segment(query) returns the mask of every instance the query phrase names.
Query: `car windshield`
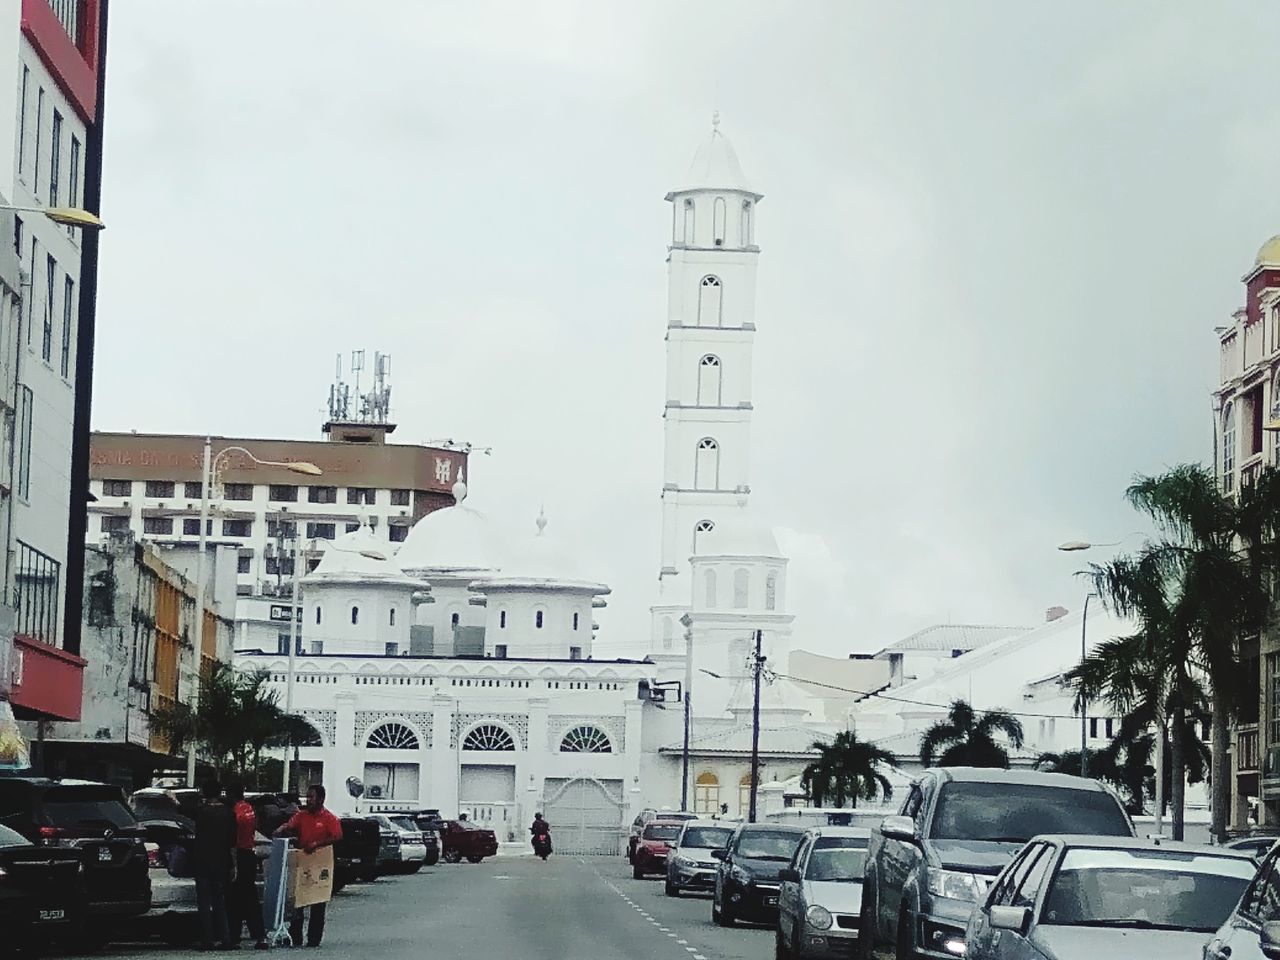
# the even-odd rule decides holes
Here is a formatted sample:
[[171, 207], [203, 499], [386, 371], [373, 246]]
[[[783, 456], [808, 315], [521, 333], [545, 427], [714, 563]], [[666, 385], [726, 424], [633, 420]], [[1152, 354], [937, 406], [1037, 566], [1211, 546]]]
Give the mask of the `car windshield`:
[[680, 842], [681, 848], [716, 849], [724, 848], [732, 834], [732, 830], [725, 828], [703, 827], [690, 827], [684, 833]]
[[20, 834], [10, 828], [0, 825], [0, 847], [28, 846], [30, 842]]
[[419, 828], [413, 820], [407, 817], [398, 817], [392, 819], [392, 823], [400, 829], [412, 832], [419, 832]]
[[1077, 849], [1068, 851], [1047, 892], [1040, 920], [1042, 924], [1073, 926], [1128, 927], [1188, 930], [1210, 932], [1217, 929], [1232, 911], [1255, 872], [1251, 861], [1210, 855], [1144, 851]]
[[736, 852], [739, 857], [747, 859], [791, 860], [802, 837], [801, 833], [764, 831], [748, 831], [742, 833], [739, 838]]
[[869, 839], [858, 837], [820, 837], [816, 841], [804, 875], [807, 880], [830, 882], [859, 882], [863, 880]]
[[86, 827], [84, 826], [122, 828], [133, 827], [137, 821], [126, 805], [112, 794], [100, 789], [61, 788], [47, 791], [41, 805], [43, 819], [48, 825], [65, 828]]
[[1022, 843], [1034, 836], [1055, 833], [1125, 836], [1132, 835], [1129, 823], [1119, 805], [1108, 792], [1016, 783], [952, 781], [941, 788], [929, 838], [1018, 843]]
[[657, 823], [651, 823], [645, 829], [643, 833], [643, 839], [668, 841], [675, 840], [679, 835], [682, 829], [679, 824]]

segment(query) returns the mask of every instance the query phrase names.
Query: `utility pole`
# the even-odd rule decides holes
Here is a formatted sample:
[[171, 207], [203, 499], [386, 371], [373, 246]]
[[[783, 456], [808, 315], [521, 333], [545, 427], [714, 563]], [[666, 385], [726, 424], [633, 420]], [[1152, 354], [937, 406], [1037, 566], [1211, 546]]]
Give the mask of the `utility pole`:
[[[303, 560], [302, 543], [296, 521], [294, 521], [293, 538], [293, 577], [290, 601], [290, 629], [287, 668], [285, 713], [292, 715], [295, 677], [295, 663], [299, 636], [301, 613], [301, 580]], [[291, 753], [296, 753], [296, 748], [291, 739], [286, 744], [282, 767], [282, 790], [287, 793], [290, 789], [291, 765]]]
[[[1082, 695], [1081, 700], [1080, 753], [1082, 778], [1088, 778], [1087, 718], [1087, 701]], [[1085, 597], [1083, 609], [1081, 632], [1081, 663], [1087, 656], [1087, 618], [1089, 602], [1094, 593], [1088, 592]]]
[[690, 744], [690, 736], [692, 716], [691, 709], [691, 688], [693, 677], [692, 625], [687, 614], [681, 619], [685, 627], [686, 657], [685, 683], [683, 691], [684, 725], [683, 733], [682, 766], [681, 811], [690, 811], [689, 798]]
[[762, 653], [762, 630], [756, 630], [755, 635], [755, 643], [753, 672], [754, 678], [752, 737], [750, 794], [748, 823], [757, 823], [757, 801], [759, 782], [759, 748], [761, 680], [765, 659]]

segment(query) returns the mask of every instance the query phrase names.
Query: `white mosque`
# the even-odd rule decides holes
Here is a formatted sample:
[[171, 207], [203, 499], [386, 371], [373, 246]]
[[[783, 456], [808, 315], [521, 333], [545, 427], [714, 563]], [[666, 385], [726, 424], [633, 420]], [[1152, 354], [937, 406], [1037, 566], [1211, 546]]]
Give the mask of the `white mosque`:
[[[447, 815], [459, 810], [515, 839], [536, 810], [544, 811], [564, 852], [617, 852], [625, 826], [642, 808], [681, 806], [684, 693], [692, 688], [688, 805], [703, 814], [747, 815], [752, 701], [751, 658], [756, 630], [770, 667], [789, 662], [793, 616], [787, 613], [787, 565], [769, 528], [750, 511], [751, 358], [755, 327], [756, 207], [759, 202], [717, 120], [682, 185], [667, 195], [674, 215], [668, 261], [667, 376], [660, 594], [653, 609], [649, 647], [629, 659], [596, 659], [594, 611], [605, 605], [611, 589], [584, 569], [582, 553], [558, 542], [554, 523], [541, 515], [523, 535], [497, 529], [468, 499], [464, 481], [454, 487], [455, 504], [419, 520], [393, 557], [382, 559], [366, 527], [333, 541], [318, 567], [302, 579], [303, 639], [293, 672], [292, 706], [312, 723], [314, 736], [298, 753], [302, 783], [325, 781], [336, 809], [440, 808]], [[760, 749], [762, 783], [794, 778], [813, 755], [812, 742], [830, 734], [821, 703], [780, 677], [762, 688]], [[237, 665], [266, 671], [283, 696], [289, 676], [288, 658], [275, 652], [240, 650]], [[339, 787], [351, 777], [366, 786], [359, 801]]]

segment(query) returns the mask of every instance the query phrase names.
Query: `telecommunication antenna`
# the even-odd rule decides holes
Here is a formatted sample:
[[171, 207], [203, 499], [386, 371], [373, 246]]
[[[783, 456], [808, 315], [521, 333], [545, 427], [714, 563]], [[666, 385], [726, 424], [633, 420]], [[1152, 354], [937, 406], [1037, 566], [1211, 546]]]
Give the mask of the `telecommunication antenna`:
[[329, 422], [336, 423], [390, 424], [391, 388], [389, 381], [391, 366], [391, 355], [375, 351], [373, 361], [373, 386], [368, 393], [360, 393], [360, 377], [365, 365], [365, 350], [352, 350], [349, 371], [354, 380], [354, 398], [351, 384], [346, 383], [343, 378], [341, 353], [336, 358], [335, 379], [330, 388], [329, 399]]
[[364, 366], [364, 350], [352, 350], [350, 370], [353, 376], [356, 394], [359, 398], [360, 376]]

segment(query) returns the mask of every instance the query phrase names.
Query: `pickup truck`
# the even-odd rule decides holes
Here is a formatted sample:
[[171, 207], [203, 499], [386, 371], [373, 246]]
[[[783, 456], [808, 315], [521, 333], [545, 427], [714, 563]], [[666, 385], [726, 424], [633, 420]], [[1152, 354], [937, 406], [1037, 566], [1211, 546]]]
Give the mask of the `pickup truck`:
[[1059, 774], [984, 768], [929, 768], [911, 786], [899, 812], [872, 829], [865, 871], [860, 923], [861, 947], [867, 957], [877, 944], [894, 944], [897, 957], [906, 960], [951, 960], [964, 953], [966, 924], [976, 902], [984, 895], [991, 882], [1029, 838], [1043, 834], [1085, 834], [1109, 836], [1134, 836], [1134, 826], [1116, 796], [1097, 781]]

